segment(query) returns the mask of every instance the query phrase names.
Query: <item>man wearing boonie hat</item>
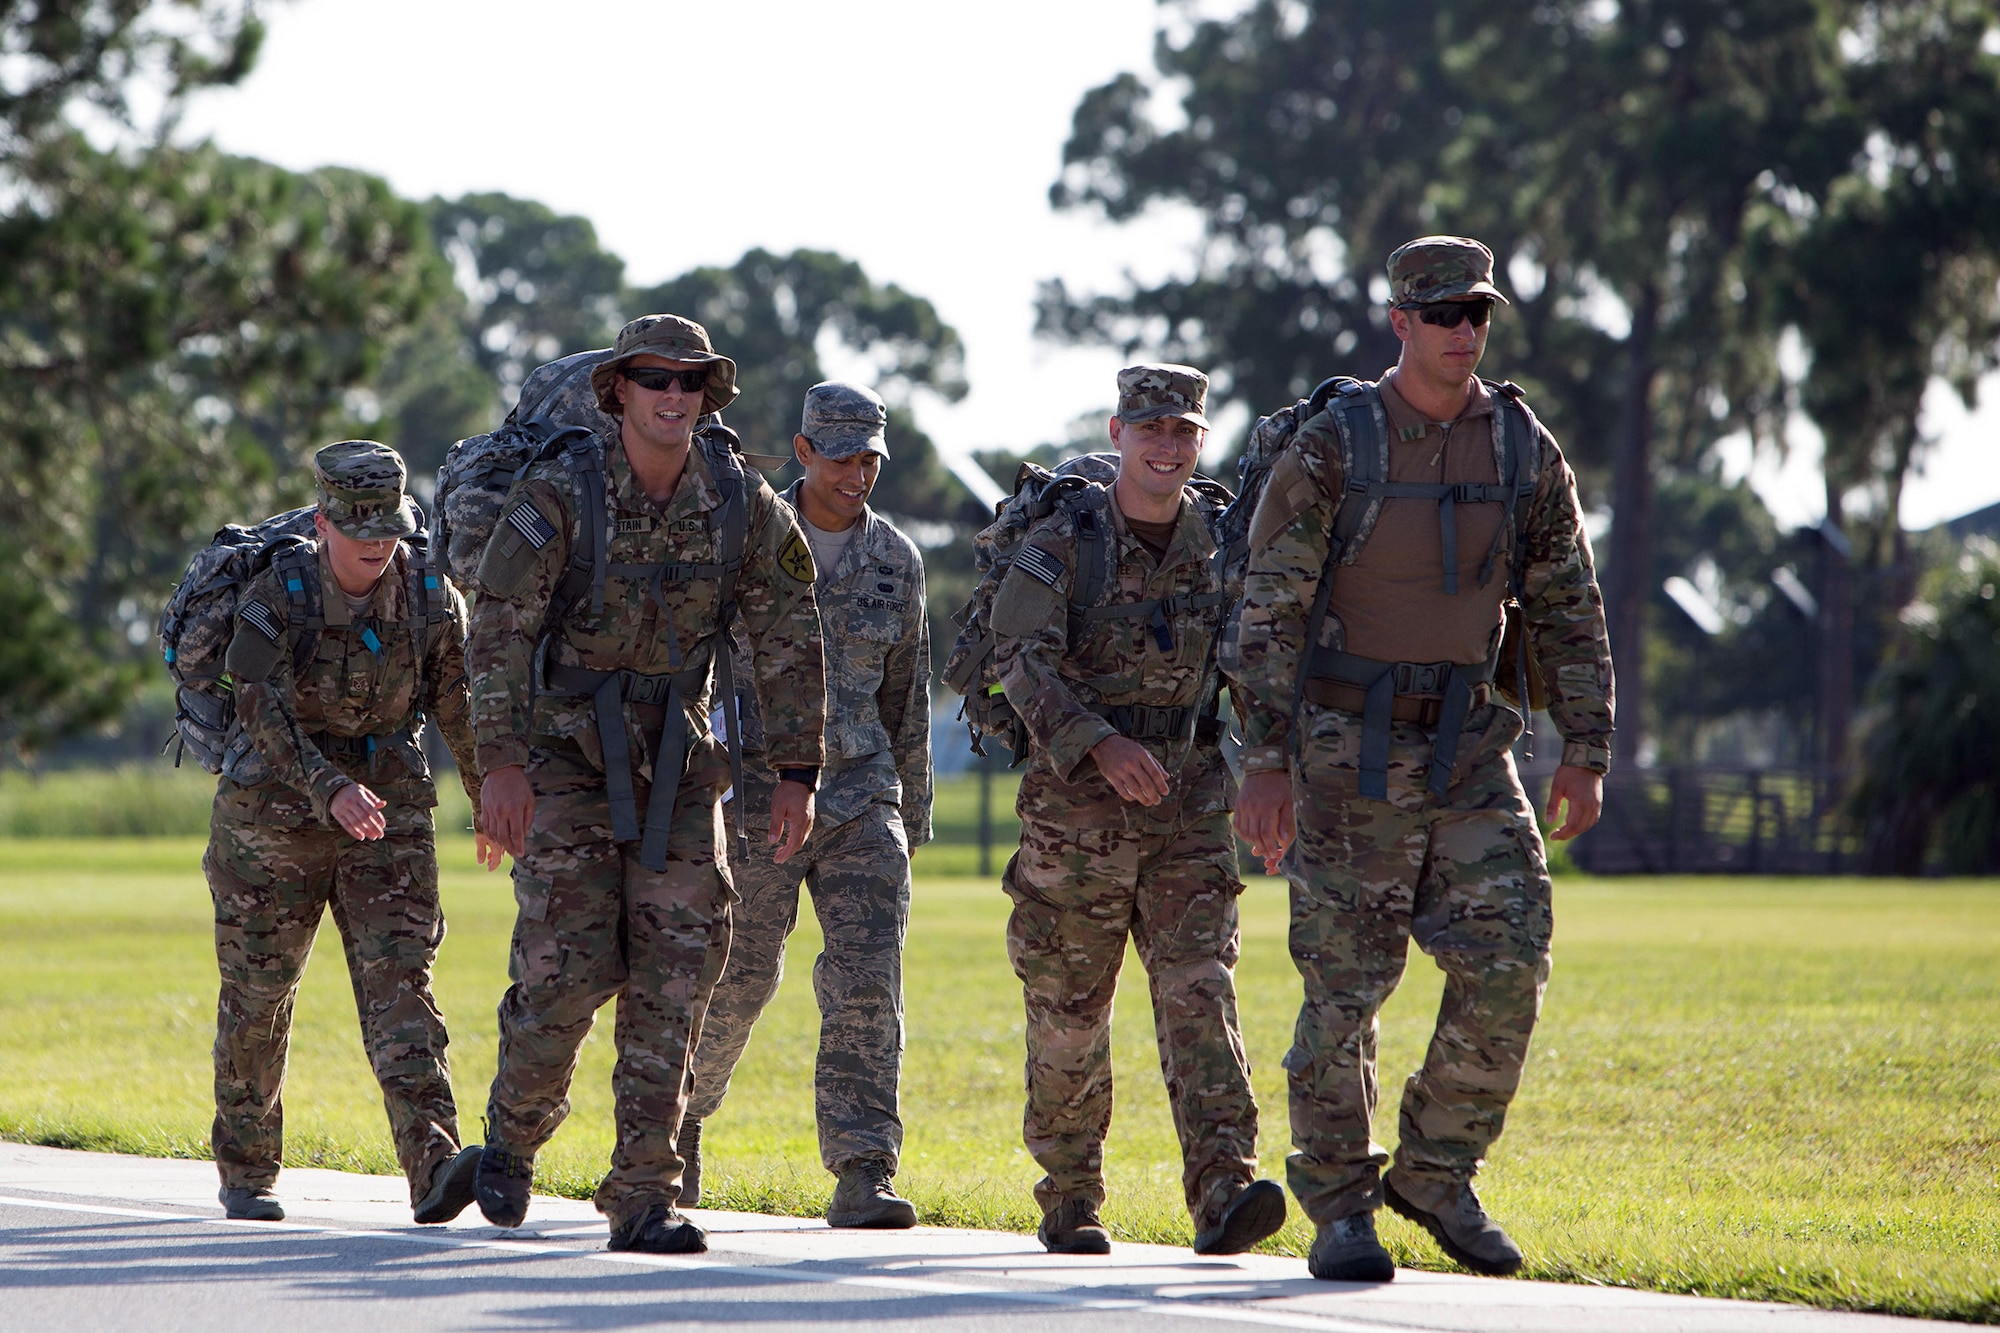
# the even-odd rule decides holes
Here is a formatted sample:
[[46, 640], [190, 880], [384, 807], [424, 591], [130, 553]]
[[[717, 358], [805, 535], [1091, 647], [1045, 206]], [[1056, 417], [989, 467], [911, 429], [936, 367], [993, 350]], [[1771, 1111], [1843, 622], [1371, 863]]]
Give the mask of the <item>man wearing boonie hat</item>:
[[476, 1194], [483, 1214], [497, 1226], [519, 1226], [527, 1213], [534, 1155], [564, 1120], [575, 1059], [601, 1005], [616, 996], [615, 1146], [595, 1203], [611, 1222], [610, 1248], [670, 1254], [705, 1250], [705, 1233], [680, 1213], [683, 1162], [677, 1151], [693, 1044], [730, 943], [732, 871], [723, 854], [719, 799], [732, 780], [729, 753], [708, 734], [711, 695], [736, 692], [722, 630], [740, 615], [772, 781], [765, 789], [773, 861], [788, 862], [810, 834], [826, 707], [812, 555], [792, 513], [719, 432], [696, 432], [699, 419], [735, 400], [735, 363], [714, 350], [701, 324], [665, 313], [629, 322], [591, 377], [597, 401], [617, 426], [531, 463], [512, 488], [477, 571], [479, 591], [467, 645], [488, 832], [513, 858], [518, 913]]
[[1257, 1110], [1237, 1015], [1233, 969], [1239, 953], [1237, 848], [1227, 820], [1235, 786], [1218, 744], [1216, 644], [1228, 603], [1210, 524], [1220, 506], [1190, 484], [1205, 434], [1207, 376], [1190, 366], [1129, 366], [1117, 376], [1118, 404], [1107, 428], [1119, 460], [1114, 483], [1086, 487], [1030, 528], [991, 602], [994, 661], [1006, 697], [1027, 730], [1030, 754], [1017, 799], [1023, 834], [1001, 882], [1014, 904], [1006, 937], [1026, 1006], [1026, 1146], [1046, 1174], [1035, 1188], [1042, 1244], [1053, 1253], [1105, 1253], [1103, 1150], [1113, 1105], [1110, 1047], [1112, 1000], [1129, 938], [1148, 974], [1160, 1057], [1183, 1158], [1183, 1189], [1198, 1254], [1239, 1253], [1278, 1230], [1287, 1212], [1282, 1187], [1256, 1177]]
[[[808, 389], [793, 449], [805, 474], [782, 495], [797, 511], [813, 554], [827, 665], [827, 764], [822, 773], [813, 832], [797, 856], [779, 865], [757, 837], [735, 880], [740, 894], [729, 957], [702, 1030], [680, 1149], [689, 1164], [682, 1199], [692, 1201], [700, 1189], [702, 1124], [719, 1109], [754, 1023], [779, 987], [786, 939], [797, 922], [801, 880], [809, 888], [825, 942], [812, 974], [821, 1017], [814, 1106], [822, 1162], [839, 1181], [826, 1216], [833, 1226], [893, 1228], [915, 1225], [916, 1210], [892, 1190], [903, 1138], [898, 1092], [904, 1044], [902, 958], [911, 902], [910, 851], [930, 838], [929, 648], [923, 563], [916, 544], [866, 503], [889, 453], [884, 400], [864, 386], [831, 380]], [[745, 788], [728, 810], [760, 834], [773, 774], [762, 758], [762, 725], [754, 700], [744, 698]]]
[[[1529, 699], [1546, 708], [1564, 743], [1546, 809], [1557, 840], [1582, 834], [1597, 820], [1612, 731], [1613, 675], [1599, 593], [1571, 470], [1516, 388], [1476, 377], [1496, 305], [1492, 252], [1475, 239], [1427, 235], [1398, 248], [1389, 258], [1390, 324], [1403, 346], [1397, 365], [1375, 382], [1331, 384], [1316, 415], [1304, 403], [1260, 422], [1257, 429], [1297, 429], [1274, 463], [1252, 521], [1245, 593], [1225, 667], [1247, 707], [1238, 832], [1291, 886], [1291, 952], [1304, 980], [1305, 1000], [1287, 1060], [1293, 1136], [1289, 1183], [1318, 1230], [1308, 1264], [1320, 1279], [1390, 1281], [1395, 1268], [1374, 1230], [1373, 1211], [1385, 1203], [1428, 1230], [1450, 1256], [1478, 1273], [1511, 1274], [1523, 1253], [1486, 1212], [1472, 1186], [1518, 1085], [1550, 969], [1551, 892], [1541, 836], [1512, 758]], [[1376, 1014], [1401, 978], [1412, 937], [1447, 975], [1430, 1053], [1404, 1087], [1394, 1161], [1373, 1140]]]
[[[471, 1201], [479, 1148], [461, 1148], [446, 1059], [447, 1032], [431, 990], [431, 971], [445, 927], [440, 904], [432, 816], [437, 794], [417, 736], [427, 717], [442, 730], [476, 810], [480, 796], [463, 659], [465, 608], [458, 594], [405, 539], [419, 531], [400, 456], [379, 442], [346, 440], [315, 454], [318, 541], [281, 544], [241, 596], [226, 657], [240, 728], [227, 743], [204, 864], [214, 900], [219, 969], [213, 1147], [229, 1217], [279, 1221], [284, 1212], [273, 1191], [282, 1155], [282, 1088], [294, 998], [323, 912], [330, 907], [343, 941], [370, 1062], [380, 1085], [418, 1223], [448, 1222]], [[477, 853], [498, 860], [481, 835]]]

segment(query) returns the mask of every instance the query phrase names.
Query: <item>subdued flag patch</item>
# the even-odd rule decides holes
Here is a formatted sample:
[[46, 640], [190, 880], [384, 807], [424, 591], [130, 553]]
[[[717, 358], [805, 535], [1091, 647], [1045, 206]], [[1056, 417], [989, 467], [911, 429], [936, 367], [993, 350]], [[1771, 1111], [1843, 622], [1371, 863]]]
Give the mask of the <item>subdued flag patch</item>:
[[1014, 565], [1053, 589], [1065, 571], [1065, 565], [1058, 557], [1037, 546], [1030, 545], [1023, 548], [1015, 558]]
[[267, 607], [260, 602], [250, 600], [244, 602], [239, 609], [240, 617], [252, 625], [274, 643], [282, 637], [283, 629], [281, 622]]
[[515, 528], [534, 549], [539, 551], [556, 535], [553, 527], [531, 503], [522, 503], [510, 511], [505, 517], [505, 521]]

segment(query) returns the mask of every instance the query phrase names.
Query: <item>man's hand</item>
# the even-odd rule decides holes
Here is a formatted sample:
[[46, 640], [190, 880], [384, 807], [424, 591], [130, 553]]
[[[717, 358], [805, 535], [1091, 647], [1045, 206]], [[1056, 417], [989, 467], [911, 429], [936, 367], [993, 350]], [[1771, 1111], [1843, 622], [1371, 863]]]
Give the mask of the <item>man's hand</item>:
[[498, 868], [503, 855], [503, 849], [483, 832], [475, 832], [475, 863], [482, 865], [490, 872]]
[[1251, 847], [1254, 854], [1263, 860], [1266, 874], [1276, 874], [1279, 863], [1295, 836], [1296, 830], [1290, 776], [1286, 770], [1266, 770], [1248, 775], [1243, 781], [1236, 805], [1234, 820], [1237, 832]]
[[[480, 836], [518, 860], [525, 854], [525, 838], [532, 824], [535, 804], [534, 792], [521, 765], [510, 765], [485, 773], [481, 787], [481, 812], [478, 824], [486, 832]], [[490, 871], [497, 864], [497, 852], [487, 864]], [[484, 860], [487, 853], [480, 849], [476, 838], [476, 853]]]
[[356, 840], [370, 841], [382, 838], [386, 831], [386, 820], [382, 812], [387, 803], [360, 783], [351, 783], [339, 790], [330, 803], [329, 810], [336, 822]]
[[814, 818], [814, 792], [806, 783], [782, 780], [777, 783], [772, 795], [770, 824], [767, 842], [779, 847], [772, 858], [781, 865], [800, 849], [810, 833]]
[[1158, 805], [1167, 795], [1171, 786], [1171, 779], [1162, 765], [1144, 746], [1123, 736], [1113, 735], [1098, 742], [1089, 753], [1099, 769], [1122, 799], [1150, 807]]
[[1552, 778], [1545, 814], [1546, 823], [1555, 823], [1567, 805], [1565, 821], [1547, 836], [1554, 841], [1567, 841], [1589, 830], [1599, 821], [1602, 805], [1602, 775], [1582, 767], [1565, 765], [1558, 768]]

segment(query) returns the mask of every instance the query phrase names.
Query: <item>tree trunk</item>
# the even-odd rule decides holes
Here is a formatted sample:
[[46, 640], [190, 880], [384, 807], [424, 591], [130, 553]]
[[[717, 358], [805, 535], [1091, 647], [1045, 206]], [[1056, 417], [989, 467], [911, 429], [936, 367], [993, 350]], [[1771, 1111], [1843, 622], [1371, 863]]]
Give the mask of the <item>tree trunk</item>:
[[1651, 537], [1654, 491], [1650, 397], [1657, 370], [1652, 351], [1660, 304], [1657, 289], [1648, 284], [1635, 307], [1627, 348], [1628, 360], [1623, 408], [1614, 452], [1613, 509], [1605, 587], [1607, 625], [1618, 674], [1616, 733], [1617, 758], [1620, 763], [1637, 762], [1644, 733], [1646, 620], [1651, 590]]
[[1854, 612], [1853, 602], [1852, 549], [1843, 528], [1842, 485], [1830, 476], [1826, 482], [1826, 526], [1822, 531], [1820, 545], [1821, 572], [1818, 692], [1820, 749], [1819, 762], [1822, 770], [1835, 778], [1834, 791], [1843, 789], [1853, 702]]

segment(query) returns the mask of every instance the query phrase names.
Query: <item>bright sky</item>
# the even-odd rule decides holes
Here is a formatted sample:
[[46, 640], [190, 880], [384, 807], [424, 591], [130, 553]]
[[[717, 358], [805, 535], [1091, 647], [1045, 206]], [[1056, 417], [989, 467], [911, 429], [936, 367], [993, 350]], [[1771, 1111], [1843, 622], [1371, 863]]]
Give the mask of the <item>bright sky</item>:
[[[263, 57], [243, 88], [204, 95], [188, 112], [184, 132], [295, 169], [342, 164], [379, 174], [409, 198], [495, 189], [588, 217], [636, 284], [657, 282], [699, 264], [729, 264], [751, 246], [828, 248], [860, 261], [870, 275], [931, 299], [966, 341], [971, 395], [958, 406], [919, 401], [919, 418], [948, 453], [1063, 439], [1072, 418], [1110, 406], [1116, 353], [1051, 347], [1032, 338], [1035, 285], [1055, 275], [1086, 291], [1114, 287], [1127, 270], [1149, 278], [1182, 267], [1197, 229], [1189, 216], [1163, 216], [1135, 229], [1052, 212], [1046, 200], [1079, 95], [1124, 70], [1147, 70], [1160, 11], [1151, 0], [1018, 0], [1003, 7], [923, 0], [743, 0], [699, 6], [572, 0], [560, 6], [516, 0], [295, 0], [272, 9]], [[1904, 522], [1920, 527], [2000, 500], [2000, 465], [1991, 443], [2000, 411], [1971, 421], [1936, 394], [1925, 425], [1949, 437], [1904, 500]], [[1787, 522], [1812, 521], [1822, 510], [1809, 450], [1795, 451], [1790, 468], [1759, 461], [1752, 477]]]

